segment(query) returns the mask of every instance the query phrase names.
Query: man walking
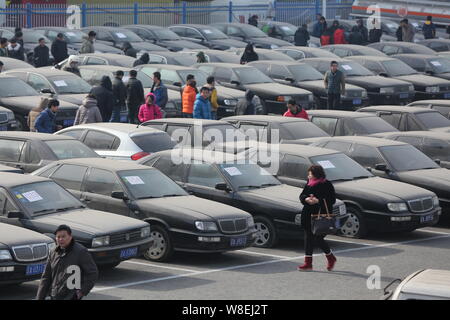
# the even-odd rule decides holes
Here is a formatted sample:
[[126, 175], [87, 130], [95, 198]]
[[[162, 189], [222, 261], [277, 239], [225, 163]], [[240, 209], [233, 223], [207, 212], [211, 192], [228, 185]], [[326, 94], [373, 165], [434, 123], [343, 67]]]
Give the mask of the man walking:
[[422, 28], [422, 31], [425, 39], [434, 39], [436, 36], [436, 27], [432, 21], [432, 16], [428, 16]]
[[82, 44], [80, 51], [81, 54], [90, 53], [95, 53], [94, 42], [96, 35], [97, 34], [93, 31], [90, 31], [88, 34], [88, 38], [85, 38]]
[[304, 24], [296, 30], [294, 37], [295, 42], [295, 46], [308, 46], [308, 42], [310, 39], [310, 37], [307, 29], [307, 25], [305, 24]]
[[64, 60], [69, 56], [68, 54], [67, 43], [64, 39], [64, 37], [63, 33], [58, 33], [57, 36], [53, 42], [51, 46], [51, 52], [55, 60], [55, 64], [56, 64]]
[[211, 90], [207, 87], [205, 86], [200, 89], [200, 93], [196, 96], [195, 104], [194, 102], [193, 117], [195, 119], [203, 119], [210, 120], [212, 119], [211, 114], [211, 105], [209, 101], [210, 91]]
[[[66, 225], [60, 225], [55, 232], [57, 247], [51, 251], [39, 286], [36, 299], [43, 300], [49, 297], [53, 300], [80, 300], [85, 296], [87, 296], [94, 286], [98, 276], [98, 269], [90, 254], [85, 247], [75, 241], [72, 236], [72, 232], [70, 227]], [[71, 288], [73, 275], [73, 269], [79, 270], [81, 279], [79, 288]]]
[[49, 55], [50, 50], [49, 49], [46, 45], [45, 43], [45, 39], [43, 38], [39, 38], [38, 43], [38, 47], [37, 45], [34, 49], [34, 56], [33, 54], [34, 66], [37, 68], [47, 66], [50, 64], [49, 61], [50, 60]]
[[137, 70], [130, 70], [129, 75], [130, 77], [126, 86], [127, 88], [127, 103], [128, 111], [129, 123], [136, 124], [138, 123], [137, 114], [138, 116], [138, 109], [140, 105], [144, 103], [145, 99], [144, 98], [144, 90], [141, 81], [137, 79]]
[[299, 106], [294, 99], [290, 99], [287, 104], [288, 109], [289, 110], [285, 112], [283, 116], [287, 117], [291, 117], [302, 118], [306, 120], [309, 120], [309, 117], [307, 113], [300, 104]]
[[59, 101], [55, 99], [50, 99], [47, 106], [46, 110], [42, 111], [36, 119], [35, 124], [35, 131], [42, 133], [48, 133], [52, 134], [57, 130], [63, 128], [60, 126], [56, 126], [55, 120], [56, 114], [59, 108]]
[[168, 101], [168, 94], [166, 86], [161, 82], [161, 73], [157, 71], [153, 73], [153, 80], [154, 82], [151, 89], [151, 93], [153, 93], [155, 97], [155, 101], [154, 103], [164, 110], [166, 105]]
[[338, 109], [340, 106], [341, 93], [343, 96], [345, 93], [345, 78], [344, 73], [338, 70], [338, 64], [336, 61], [332, 61], [330, 65], [330, 70], [327, 71], [324, 78], [324, 86], [327, 91], [328, 101], [328, 109]]
[[94, 95], [97, 101], [97, 105], [100, 110], [101, 115], [104, 122], [109, 122], [111, 118], [114, 105], [114, 98], [112, 90], [112, 83], [109, 76], [102, 76], [99, 86], [94, 86], [91, 90], [90, 94]]
[[216, 120], [217, 118], [217, 111], [219, 106], [218, 103], [217, 94], [217, 90], [215, 87], [215, 79], [212, 75], [207, 78], [207, 84], [204, 86], [210, 89], [210, 94], [209, 99], [211, 106], [211, 119]]
[[121, 109], [126, 106], [127, 90], [125, 85], [122, 80], [124, 75], [124, 71], [119, 70], [115, 72], [115, 77], [112, 83], [112, 90], [114, 98], [114, 105], [112, 115], [110, 122], [120, 122], [120, 115]]
[[415, 33], [414, 28], [410, 23], [409, 25], [408, 19], [403, 19], [400, 24], [402, 28], [402, 41], [405, 42], [413, 42], [414, 37]]

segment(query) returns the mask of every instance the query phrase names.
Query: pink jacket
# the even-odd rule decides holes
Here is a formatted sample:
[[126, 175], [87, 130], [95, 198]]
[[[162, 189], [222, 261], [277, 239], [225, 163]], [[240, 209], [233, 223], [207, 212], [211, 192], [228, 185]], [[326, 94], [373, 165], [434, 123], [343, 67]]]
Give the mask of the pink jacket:
[[[160, 107], [154, 104], [150, 105], [144, 104], [140, 106], [138, 116], [139, 121], [142, 123], [150, 120], [163, 118], [162, 117], [162, 113]], [[154, 94], [150, 93], [146, 96], [152, 95]]]

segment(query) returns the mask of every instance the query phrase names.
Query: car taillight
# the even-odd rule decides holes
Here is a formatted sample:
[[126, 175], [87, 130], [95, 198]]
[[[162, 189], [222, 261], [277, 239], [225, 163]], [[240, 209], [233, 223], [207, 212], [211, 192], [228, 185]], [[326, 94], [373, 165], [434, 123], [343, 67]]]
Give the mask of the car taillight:
[[136, 161], [146, 156], [150, 155], [150, 153], [144, 152], [139, 152], [137, 153], [132, 155], [131, 158], [132, 160]]
[[277, 99], [278, 102], [285, 102], [285, 100], [284, 96], [278, 96]]

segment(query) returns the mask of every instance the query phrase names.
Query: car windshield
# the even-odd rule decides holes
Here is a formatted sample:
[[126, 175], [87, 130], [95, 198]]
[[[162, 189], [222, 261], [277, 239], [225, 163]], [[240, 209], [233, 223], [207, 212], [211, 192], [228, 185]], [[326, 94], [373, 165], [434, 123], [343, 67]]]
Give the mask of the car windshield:
[[19, 202], [34, 216], [38, 216], [58, 212], [62, 212], [71, 209], [84, 207], [84, 205], [67, 191], [59, 185], [52, 181], [46, 181], [42, 182], [32, 183], [15, 187], [11, 189], [12, 192]]
[[239, 164], [237, 163], [225, 163], [218, 165], [220, 169], [224, 174], [231, 182], [234, 187], [241, 190], [247, 189], [258, 188], [262, 188], [282, 184], [268, 172], [264, 169], [254, 163]]
[[56, 76], [52, 76], [48, 78], [52, 83], [56, 90], [58, 94], [80, 94], [89, 93], [91, 90], [91, 86], [86, 81], [75, 75], [71, 76], [63, 76], [60, 75]]
[[388, 146], [380, 147], [379, 149], [388, 163], [392, 166], [395, 171], [410, 171], [414, 170], [427, 169], [440, 168], [435, 162], [414, 147], [410, 145], [398, 145], [394, 146]]
[[407, 75], [418, 74], [418, 72], [402, 61], [397, 59], [393, 60], [389, 60], [382, 62], [383, 65], [389, 76], [394, 77]]
[[114, 38], [119, 42], [126, 42], [124, 41], [133, 42], [143, 42], [144, 40], [131, 31], [123, 29], [120, 29], [120, 31], [112, 31], [111, 33]]
[[426, 128], [430, 129], [446, 127], [450, 127], [450, 120], [448, 119], [440, 113], [436, 111], [437, 112], [424, 112], [415, 114], [417, 118]]
[[175, 147], [176, 143], [167, 133], [163, 132], [156, 132], [154, 133], [140, 134], [131, 136], [131, 138], [135, 144], [145, 152], [152, 153], [170, 149], [172, 149]]
[[[141, 81], [142, 84], [144, 88], [151, 88], [153, 84], [153, 80], [146, 74], [141, 71], [137, 71], [137, 75], [136, 78]], [[124, 71], [124, 76], [121, 80], [125, 83], [123, 84], [127, 84], [129, 79], [130, 79], [129, 72], [130, 71]]]
[[294, 75], [294, 80], [299, 81], [304, 81], [321, 80], [323, 79], [323, 75], [311, 66], [305, 64], [303, 65], [291, 65], [287, 67], [290, 72]]
[[330, 137], [327, 133], [314, 124], [310, 122], [306, 121], [298, 122], [288, 122], [280, 124], [280, 137], [284, 140], [290, 140], [311, 138], [318, 137]]
[[51, 43], [51, 41], [41, 33], [37, 31], [24, 31], [23, 34], [23, 39], [24, 43], [33, 43], [37, 45], [39, 41], [40, 38], [44, 38], [46, 43], [47, 44]]
[[37, 96], [40, 94], [36, 90], [23, 81], [17, 78], [12, 78], [9, 77], [5, 78], [0, 78], [0, 97], [4, 98], [7, 97], [32, 96]]
[[353, 119], [355, 126], [354, 130], [359, 134], [363, 135], [368, 134], [380, 133], [385, 132], [395, 132], [399, 131], [384, 120], [378, 117], [366, 117], [364, 118], [357, 118]]
[[263, 60], [270, 60], [289, 61], [295, 61], [294, 59], [280, 52], [274, 51], [270, 52], [258, 53], [260, 59]]
[[193, 70], [179, 70], [178, 73], [182, 80], [184, 85], [187, 75], [191, 74], [194, 75], [197, 85], [198, 86], [204, 86], [202, 85], [206, 84], [208, 75], [203, 71], [195, 69], [191, 69]]
[[172, 31], [168, 29], [161, 28], [154, 31], [157, 35], [160, 40], [169, 40], [167, 41], [174, 40], [179, 40], [181, 39], [177, 34]]
[[391, 34], [395, 34], [399, 26], [399, 24], [395, 22], [391, 21], [387, 22], [386, 21], [385, 25], [390, 31]]
[[154, 169], [140, 169], [138, 170], [129, 170], [119, 171], [118, 174], [122, 181], [126, 186], [128, 190], [135, 199], [160, 198], [166, 196], [187, 196], [188, 194], [176, 183], [158, 170]]
[[364, 67], [357, 63], [353, 62], [343, 62], [339, 64], [339, 70], [343, 72], [346, 76], [371, 76], [374, 74], [373, 73]]
[[328, 180], [332, 181], [341, 180], [351, 180], [364, 178], [369, 177], [373, 177], [373, 175], [363, 167], [355, 161], [344, 154], [340, 153], [332, 154], [311, 157], [310, 159], [313, 164], [322, 166], [324, 169]]
[[[239, 141], [243, 141], [247, 140], [246, 136], [243, 132], [236, 128], [232, 125], [222, 124], [224, 125], [219, 125], [203, 126], [203, 141], [210, 141], [214, 145], [215, 143], [220, 144], [226, 142]], [[195, 126], [194, 131], [195, 133]]]
[[287, 24], [286, 25], [282, 24], [284, 25], [280, 25], [279, 28], [283, 33], [286, 36], [294, 36], [297, 29], [295, 26]]
[[186, 66], [188, 67], [194, 65], [197, 61], [197, 60], [194, 56], [188, 55], [177, 55], [172, 57], [172, 59], [176, 62], [175, 64], [177, 65]]
[[267, 38], [268, 36], [264, 32], [257, 28], [256, 27], [243, 25], [241, 28], [242, 32], [249, 38]]
[[69, 43], [82, 43], [84, 39], [82, 38], [86, 36], [86, 34], [78, 30], [69, 30], [71, 31], [64, 32], [65, 40]]
[[57, 158], [59, 160], [69, 159], [76, 158], [86, 158], [99, 157], [97, 153], [78, 140], [57, 140], [53, 141], [45, 141], [45, 144], [50, 148]]
[[232, 69], [241, 84], [247, 84], [268, 83], [273, 83], [274, 81], [259, 70], [253, 67], [246, 67], [242, 68], [234, 68]]
[[446, 58], [442, 58], [436, 57], [438, 58], [434, 58], [427, 60], [427, 61], [429, 65], [435, 73], [439, 74], [442, 73], [450, 73], [450, 60]]
[[219, 30], [214, 28], [206, 28], [204, 29], [200, 29], [200, 32], [209, 40], [221, 40], [228, 39], [228, 36]]

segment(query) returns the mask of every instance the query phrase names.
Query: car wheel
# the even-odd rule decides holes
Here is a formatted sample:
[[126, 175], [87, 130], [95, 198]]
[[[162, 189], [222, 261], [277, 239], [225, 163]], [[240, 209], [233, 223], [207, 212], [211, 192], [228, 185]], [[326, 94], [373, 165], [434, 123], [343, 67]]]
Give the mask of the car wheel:
[[254, 246], [259, 247], [270, 248], [276, 245], [277, 239], [277, 234], [276, 229], [273, 223], [268, 218], [261, 216], [256, 216], [254, 219], [255, 223], [255, 227], [257, 232], [256, 240]]
[[169, 234], [165, 228], [157, 225], [156, 226], [152, 226], [151, 230], [151, 234], [154, 240], [153, 246], [148, 249], [144, 254], [145, 258], [151, 261], [159, 261], [157, 262], [167, 261], [171, 256], [173, 252], [172, 240], [170, 238]]
[[344, 225], [340, 228], [340, 235], [351, 238], [360, 238], [364, 237], [367, 233], [366, 223], [360, 210], [356, 208], [352, 207], [347, 207], [348, 218]]
[[19, 131], [29, 131], [29, 128], [27, 122], [23, 116], [21, 115], [15, 114], [16, 123], [17, 125], [16, 130]]
[[112, 263], [106, 264], [98, 265], [98, 269], [103, 271], [110, 270], [114, 269], [116, 267], [121, 263], [119, 262], [114, 262], [116, 263]]

